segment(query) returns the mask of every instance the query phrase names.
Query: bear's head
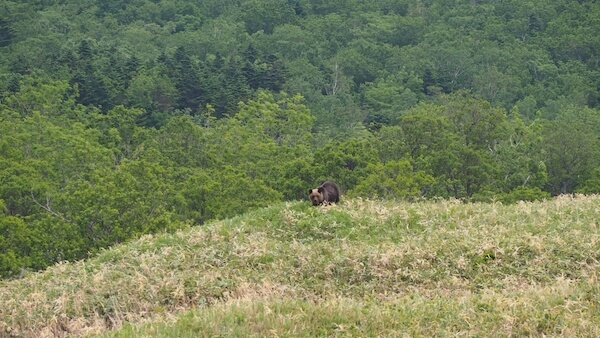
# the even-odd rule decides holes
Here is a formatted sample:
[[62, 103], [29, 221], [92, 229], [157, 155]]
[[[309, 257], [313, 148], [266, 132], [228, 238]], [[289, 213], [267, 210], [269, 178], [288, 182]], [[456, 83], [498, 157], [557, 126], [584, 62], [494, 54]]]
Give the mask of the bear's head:
[[320, 187], [316, 189], [310, 189], [309, 192], [309, 198], [312, 202], [313, 205], [318, 205], [322, 203], [324, 199], [323, 192], [321, 187]]

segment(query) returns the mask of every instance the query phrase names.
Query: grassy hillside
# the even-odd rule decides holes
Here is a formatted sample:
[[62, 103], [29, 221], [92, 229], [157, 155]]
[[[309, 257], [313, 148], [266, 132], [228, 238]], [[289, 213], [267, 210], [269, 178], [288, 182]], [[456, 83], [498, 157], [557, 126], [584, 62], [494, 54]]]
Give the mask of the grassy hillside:
[[181, 231], [173, 235], [146, 236], [129, 244], [115, 247], [85, 261], [60, 264], [18, 280], [0, 282], [0, 336], [46, 337], [97, 335], [115, 337], [197, 337], [199, 332], [206, 336], [517, 336], [600, 336], [600, 293], [598, 280], [600, 268], [600, 196], [557, 197], [551, 201], [511, 205], [491, 204], [464, 204], [454, 201], [409, 203], [387, 201], [347, 200], [336, 206], [313, 208], [306, 202], [285, 203], [254, 211], [239, 217]]

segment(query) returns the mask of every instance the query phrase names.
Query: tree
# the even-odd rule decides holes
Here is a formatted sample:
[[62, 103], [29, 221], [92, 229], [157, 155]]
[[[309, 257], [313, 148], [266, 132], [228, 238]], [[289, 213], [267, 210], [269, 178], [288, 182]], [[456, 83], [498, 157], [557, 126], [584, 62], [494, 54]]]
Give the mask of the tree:
[[94, 171], [89, 179], [83, 180], [72, 180], [65, 188], [65, 193], [58, 195], [53, 203], [53, 210], [59, 220], [74, 225], [78, 230], [79, 235], [84, 241], [85, 250], [94, 250], [125, 241], [143, 234], [154, 233], [168, 228], [177, 224], [170, 202], [175, 196], [173, 181], [170, 170], [156, 163], [142, 159], [140, 160], [125, 160], [115, 169], [106, 168]]
[[49, 118], [36, 112], [32, 117], [27, 117], [23, 119], [5, 120], [0, 124], [1, 135], [0, 144], [0, 155], [6, 160], [1, 164], [5, 167], [1, 174], [2, 178], [7, 184], [0, 187], [1, 197], [6, 201], [10, 211], [15, 204], [15, 214], [28, 215], [32, 212], [55, 191], [62, 189], [70, 181], [75, 178], [85, 178], [92, 169], [105, 167], [112, 163], [109, 151], [100, 145], [97, 131], [86, 128], [82, 123], [74, 122], [65, 127], [52, 123]]
[[206, 102], [207, 104], [207, 87], [203, 80], [205, 78], [201, 65], [194, 63], [183, 47], [179, 47], [176, 51], [174, 56], [175, 76], [175, 86], [179, 94], [178, 109], [187, 109], [193, 113], [191, 114], [196, 114], [199, 107], [203, 107]]
[[132, 159], [136, 154], [137, 149], [147, 137], [147, 131], [138, 126], [138, 122], [145, 112], [138, 109], [129, 109], [122, 106], [117, 106], [106, 113], [102, 115], [95, 114], [90, 116], [91, 123], [95, 128], [101, 132], [100, 141], [103, 145], [112, 151], [114, 155], [114, 162], [118, 164], [123, 160], [127, 158]]
[[0, 48], [3, 47], [10, 45], [14, 37], [14, 33], [11, 24], [8, 20], [4, 18], [0, 18]]
[[543, 190], [546, 186], [548, 178], [546, 167], [543, 156], [539, 153], [541, 142], [540, 124], [536, 122], [527, 123], [520, 115], [518, 107], [514, 107], [510, 113], [508, 129], [506, 137], [499, 139], [494, 154], [494, 160], [498, 171], [497, 178], [489, 185], [482, 190], [475, 199], [482, 201], [487, 201], [494, 199], [509, 203], [519, 200], [533, 200], [546, 198], [551, 195]]
[[325, 1], [327, 0], [312, 0], [311, 3], [311, 12], [320, 16], [329, 14], [334, 13], [346, 13], [356, 8], [361, 8], [358, 1], [356, 0], [345, 1], [341, 0]]
[[216, 171], [197, 171], [191, 174], [180, 191], [188, 214], [197, 223], [202, 223], [210, 219], [220, 219], [233, 216], [247, 211], [253, 208], [263, 207], [283, 199], [281, 193], [269, 187], [260, 179], [250, 177], [240, 169], [227, 166]]
[[469, 198], [485, 187], [493, 186], [498, 177], [499, 168], [495, 158], [499, 142], [507, 137], [507, 119], [505, 113], [500, 109], [492, 107], [489, 103], [464, 92], [447, 96], [440, 96], [438, 105], [420, 105], [406, 112], [400, 119], [400, 124], [409, 156], [416, 169], [432, 173], [438, 184], [437, 194], [458, 198]]
[[375, 141], [371, 138], [360, 139], [356, 138], [342, 142], [336, 141], [332, 141], [322, 148], [316, 150], [314, 153], [313, 168], [319, 181], [332, 180], [338, 184], [342, 191], [348, 191], [356, 187], [367, 174], [369, 165], [378, 163], [379, 159], [379, 151], [375, 146]]
[[203, 127], [196, 123], [192, 117], [185, 115], [170, 118], [166, 125], [157, 132], [154, 137], [157, 149], [164, 158], [170, 160], [166, 163], [177, 167], [198, 168], [213, 168], [217, 166], [219, 162], [219, 154], [212, 151], [211, 143], [214, 141], [214, 134], [210, 128]]
[[586, 194], [600, 194], [600, 168], [595, 168], [589, 175], [589, 177], [582, 186], [577, 189], [576, 192]]
[[364, 84], [361, 88], [363, 103], [365, 107], [373, 111], [369, 116], [371, 121], [380, 121], [384, 124], [389, 124], [397, 121], [402, 112], [414, 106], [418, 103], [422, 85], [422, 81], [416, 75], [403, 71], [385, 78], [380, 78], [373, 82]]
[[308, 109], [303, 103], [303, 97], [299, 95], [288, 97], [287, 94], [282, 93], [282, 98], [276, 101], [273, 95], [265, 91], [260, 91], [256, 100], [251, 100], [247, 103], [239, 103], [239, 112], [234, 116], [244, 127], [255, 132], [260, 132], [280, 146], [288, 146], [293, 147], [301, 145], [309, 145], [312, 137], [311, 130], [315, 120]]
[[219, 85], [211, 104], [212, 104], [215, 110], [215, 116], [218, 118], [222, 118], [226, 116], [232, 116], [237, 112], [239, 102], [245, 101], [249, 99], [251, 95], [251, 91], [249, 83], [247, 82], [241, 62], [234, 57], [230, 57], [225, 60], [224, 66], [219, 70], [222, 72]]
[[35, 74], [21, 79], [18, 84], [18, 90], [4, 97], [3, 104], [0, 103], [0, 111], [7, 113], [13, 113], [23, 118], [32, 116], [37, 113], [49, 118], [56, 123], [60, 123], [68, 121], [75, 121], [81, 119], [84, 114], [85, 108], [76, 104], [77, 94], [73, 87], [69, 85], [67, 81], [59, 80], [53, 80], [41, 74]]
[[319, 180], [319, 174], [316, 170], [311, 157], [307, 155], [297, 157], [297, 158], [285, 161], [275, 168], [276, 174], [266, 181], [271, 187], [281, 192], [285, 200], [301, 200], [307, 198], [307, 190], [316, 186], [321, 183]]
[[[403, 153], [411, 159], [412, 164], [416, 170], [431, 170], [432, 159], [440, 154], [442, 156], [451, 145], [457, 142], [457, 135], [451, 131], [451, 127], [447, 118], [443, 113], [445, 107], [431, 104], [421, 104], [407, 111], [400, 117], [399, 126], [400, 130], [395, 132], [402, 141], [400, 144], [405, 150]], [[395, 141], [389, 133], [396, 128], [385, 128], [386, 133], [382, 132], [381, 136], [387, 135], [386, 142]], [[393, 157], [396, 161], [398, 158]]]
[[145, 121], [145, 125], [149, 127], [160, 127], [166, 122], [162, 119], [161, 114], [174, 111], [177, 106], [178, 93], [176, 88], [169, 77], [161, 73], [155, 68], [149, 71], [143, 71], [132, 78], [130, 83], [125, 92], [125, 105], [134, 108], [142, 109], [146, 112], [143, 117]]
[[548, 172], [548, 183], [550, 192], [554, 195], [571, 193], [583, 186], [588, 176], [599, 165], [600, 157], [598, 139], [598, 127], [600, 123], [600, 115], [597, 110], [572, 108], [563, 110], [558, 118], [552, 121], [545, 121], [542, 125], [542, 132], [543, 142], [541, 146]]
[[6, 216], [0, 212], [0, 277], [8, 277], [17, 276], [22, 269], [31, 266], [31, 258], [29, 254], [31, 247], [31, 238], [32, 234], [23, 220], [14, 216]]
[[370, 164], [367, 168], [368, 175], [348, 194], [351, 196], [358, 196], [376, 198], [394, 199], [405, 198], [411, 199], [426, 196], [434, 183], [434, 178], [430, 175], [422, 171], [414, 171], [414, 170], [408, 159], [398, 161], [391, 161], [384, 164], [382, 163]]
[[242, 21], [245, 22], [247, 33], [252, 34], [261, 31], [263, 31], [268, 34], [272, 33], [275, 27], [282, 24], [294, 22], [296, 18], [296, 14], [294, 6], [287, 0], [272, 0], [262, 1], [253, 0], [243, 2], [240, 10], [242, 14]]
[[354, 89], [358, 89], [363, 83], [372, 82], [377, 78], [377, 69], [382, 67], [381, 59], [385, 59], [390, 52], [389, 48], [361, 39], [357, 39], [352, 41], [351, 45], [339, 51], [336, 57], [336, 61], [344, 74], [353, 80], [354, 84]]
[[84, 105], [96, 107], [100, 108], [105, 112], [111, 108], [113, 104], [111, 95], [108, 88], [108, 84], [106, 78], [90, 63], [86, 63], [77, 72], [73, 77], [73, 81], [72, 83], [77, 89], [79, 93], [78, 102]]

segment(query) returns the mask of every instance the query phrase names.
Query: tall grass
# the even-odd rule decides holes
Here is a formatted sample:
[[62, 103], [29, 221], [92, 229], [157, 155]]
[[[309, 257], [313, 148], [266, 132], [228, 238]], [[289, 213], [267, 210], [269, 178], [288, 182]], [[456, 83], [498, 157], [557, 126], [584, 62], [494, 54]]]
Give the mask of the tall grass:
[[284, 203], [227, 220], [168, 234], [150, 236], [110, 249], [87, 261], [59, 264], [45, 271], [0, 284], [0, 336], [49, 337], [96, 335], [121, 337], [284, 336], [600, 336], [600, 296], [598, 278], [600, 251], [600, 196], [565, 197], [545, 201], [511, 205], [493, 204], [464, 204], [457, 201], [420, 202], [416, 203], [352, 199], [333, 206], [315, 208], [304, 202]]

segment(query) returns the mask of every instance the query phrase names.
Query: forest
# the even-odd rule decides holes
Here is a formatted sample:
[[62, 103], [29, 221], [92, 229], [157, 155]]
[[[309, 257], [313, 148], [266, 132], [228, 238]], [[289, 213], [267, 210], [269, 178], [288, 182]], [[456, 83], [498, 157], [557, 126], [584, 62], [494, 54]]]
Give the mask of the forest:
[[600, 194], [600, 6], [594, 0], [468, 0], [260, 0], [204, 1], [116, 0], [4, 0], [0, 5], [0, 277], [13, 278], [28, 270], [38, 270], [60, 261], [85, 259], [108, 247], [146, 234], [182, 228], [232, 216], [280, 201], [306, 199], [308, 190], [327, 179], [339, 183], [345, 197], [410, 200], [437, 199], [510, 203], [545, 199], [562, 194]]

